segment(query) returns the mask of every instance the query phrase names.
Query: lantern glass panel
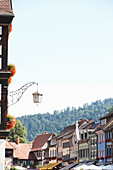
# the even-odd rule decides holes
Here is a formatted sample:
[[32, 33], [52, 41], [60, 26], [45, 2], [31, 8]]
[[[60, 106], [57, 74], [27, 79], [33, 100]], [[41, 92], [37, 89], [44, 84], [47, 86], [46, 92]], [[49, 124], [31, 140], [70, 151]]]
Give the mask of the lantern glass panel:
[[1, 106], [0, 108], [0, 125], [1, 123]]
[[2, 35], [2, 26], [0, 26], [0, 35]]
[[2, 68], [2, 59], [0, 57], [0, 71]]
[[34, 103], [39, 103], [39, 97], [38, 92], [37, 94], [33, 94], [33, 99]]
[[0, 100], [1, 102], [1, 100], [2, 88], [1, 87], [2, 87], [0, 83]]
[[[2, 55], [2, 46], [0, 42], [0, 55]], [[0, 40], [1, 42], [1, 38], [0, 36]]]

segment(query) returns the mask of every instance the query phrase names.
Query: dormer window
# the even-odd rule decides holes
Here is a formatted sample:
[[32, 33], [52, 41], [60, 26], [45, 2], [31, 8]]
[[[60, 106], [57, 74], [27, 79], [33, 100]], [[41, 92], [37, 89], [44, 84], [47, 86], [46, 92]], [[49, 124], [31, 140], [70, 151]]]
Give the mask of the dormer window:
[[106, 119], [102, 119], [101, 121], [101, 125], [105, 125], [106, 123]]

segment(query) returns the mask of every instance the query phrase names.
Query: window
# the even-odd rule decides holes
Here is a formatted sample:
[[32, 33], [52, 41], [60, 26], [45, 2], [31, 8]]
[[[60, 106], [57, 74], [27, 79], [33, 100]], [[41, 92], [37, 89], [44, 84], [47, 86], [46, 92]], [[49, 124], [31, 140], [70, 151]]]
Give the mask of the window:
[[81, 139], [83, 139], [83, 134], [81, 134]]
[[5, 151], [5, 157], [13, 157], [13, 150], [7, 149]]
[[91, 141], [91, 145], [96, 145], [97, 141], [97, 139], [96, 138], [92, 138]]
[[103, 142], [104, 140], [104, 134], [102, 133], [100, 134], [98, 134], [98, 142]]
[[63, 148], [65, 148], [69, 147], [69, 142], [65, 142], [64, 144], [63, 142]]
[[106, 119], [102, 119], [104, 120], [101, 120], [101, 125], [105, 125], [106, 123]]
[[85, 157], [85, 149], [83, 149], [83, 157]]
[[107, 147], [107, 155], [112, 155], [112, 147], [113, 146], [109, 145]]
[[34, 165], [34, 161], [30, 161], [30, 165]]
[[85, 133], [85, 139], [87, 139], [87, 133]]

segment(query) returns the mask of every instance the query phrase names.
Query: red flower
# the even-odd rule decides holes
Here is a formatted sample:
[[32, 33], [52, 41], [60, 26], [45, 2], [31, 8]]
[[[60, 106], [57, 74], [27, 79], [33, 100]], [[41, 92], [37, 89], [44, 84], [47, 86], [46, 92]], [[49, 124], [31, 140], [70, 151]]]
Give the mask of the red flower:
[[111, 155], [108, 155], [104, 158], [106, 159], [111, 158]]
[[13, 78], [9, 77], [8, 82], [8, 84], [11, 84], [12, 79]]
[[12, 116], [8, 115], [7, 116], [7, 122], [6, 129], [10, 130], [15, 127], [16, 123], [16, 118]]
[[97, 158], [96, 156], [96, 160], [99, 160], [98, 156]]
[[11, 71], [11, 77], [15, 75], [14, 74], [16, 73], [16, 68], [14, 64], [9, 64], [9, 71]]
[[10, 64], [7, 66], [9, 66], [8, 70], [12, 73], [11, 74], [8, 80], [8, 84], [11, 84], [11, 77], [13, 77], [16, 72], [16, 68], [14, 64]]
[[11, 23], [9, 30], [9, 34], [12, 30], [12, 24]]
[[112, 139], [110, 138], [109, 138], [105, 140], [105, 143], [110, 141]]

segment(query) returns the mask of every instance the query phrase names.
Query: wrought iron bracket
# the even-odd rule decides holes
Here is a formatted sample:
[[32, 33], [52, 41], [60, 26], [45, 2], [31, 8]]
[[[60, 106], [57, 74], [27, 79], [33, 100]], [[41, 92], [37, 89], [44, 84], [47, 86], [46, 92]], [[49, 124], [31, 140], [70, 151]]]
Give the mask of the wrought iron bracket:
[[38, 87], [38, 83], [34, 82], [30, 82], [28, 83], [27, 83], [17, 90], [16, 91], [12, 91], [8, 92], [8, 107], [15, 104], [19, 101], [26, 90], [31, 86], [35, 84], [37, 85], [37, 89]]

